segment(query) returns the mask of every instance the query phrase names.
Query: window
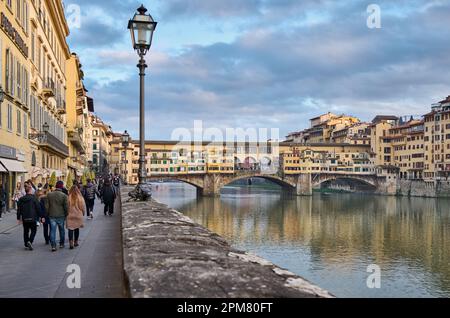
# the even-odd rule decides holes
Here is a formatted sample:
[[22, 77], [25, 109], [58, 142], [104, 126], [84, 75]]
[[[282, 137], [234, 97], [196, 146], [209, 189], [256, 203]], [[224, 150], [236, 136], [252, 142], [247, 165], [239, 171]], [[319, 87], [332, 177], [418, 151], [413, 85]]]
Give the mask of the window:
[[97, 150], [97, 144], [93, 144], [93, 150]]
[[26, 33], [28, 33], [28, 23], [29, 17], [28, 8], [28, 4], [26, 0], [25, 0], [23, 6], [23, 19], [24, 21], [23, 26], [25, 30]]
[[23, 84], [22, 82], [23, 88], [23, 95], [22, 100], [24, 104], [28, 107], [29, 106], [28, 99], [28, 73], [25, 67], [22, 68], [23, 72]]
[[6, 84], [5, 82], [5, 87], [7, 92], [10, 92], [10, 50], [8, 49], [6, 49], [5, 57], [6, 57], [5, 76]]
[[22, 8], [21, 3], [23, 1], [19, 0], [16, 0], [16, 16], [19, 21], [22, 21], [21, 16], [21, 6]]
[[25, 112], [23, 115], [23, 136], [26, 140], [28, 137], [28, 124], [27, 115]]
[[34, 27], [31, 34], [31, 59], [36, 65], [35, 52], [35, 40]]
[[16, 81], [17, 89], [17, 95], [16, 95], [20, 100], [22, 99], [21, 82], [21, 77], [22, 68], [18, 60], [16, 62], [16, 69], [17, 77]]
[[8, 132], [9, 131], [11, 132], [13, 128], [12, 127], [12, 107], [9, 103], [7, 110], [8, 108], [7, 116], [8, 120], [7, 125]]
[[21, 119], [22, 119], [20, 110], [17, 110], [16, 113], [17, 119], [16, 117], [17, 121], [17, 125], [16, 130], [17, 128], [17, 134], [21, 134], [22, 130], [22, 126]]

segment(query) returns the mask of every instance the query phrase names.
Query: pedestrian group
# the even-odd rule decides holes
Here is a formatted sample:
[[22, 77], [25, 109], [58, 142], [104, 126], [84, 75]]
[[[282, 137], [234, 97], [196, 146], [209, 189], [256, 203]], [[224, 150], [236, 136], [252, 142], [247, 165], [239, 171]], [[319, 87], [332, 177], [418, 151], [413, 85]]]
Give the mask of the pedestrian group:
[[[42, 224], [45, 244], [51, 246], [51, 252], [57, 251], [56, 235], [58, 230], [59, 236], [59, 248], [65, 248], [65, 229], [68, 229], [68, 234], [70, 249], [73, 249], [79, 246], [80, 229], [84, 227], [84, 215], [89, 221], [94, 218], [93, 210], [96, 197], [99, 198], [104, 205], [104, 215], [112, 216], [114, 212], [114, 203], [118, 193], [119, 181], [117, 175], [113, 180], [113, 185], [108, 177], [97, 181], [89, 179], [84, 186], [77, 182], [68, 190], [64, 186], [64, 181], [57, 181], [54, 191], [47, 183], [44, 187], [40, 183], [36, 189], [31, 180], [25, 182], [23, 189], [19, 181], [13, 198], [16, 205], [18, 223], [23, 225], [23, 240], [26, 249], [33, 250], [33, 244], [37, 232], [37, 228]], [[0, 193], [0, 197], [4, 194]]]

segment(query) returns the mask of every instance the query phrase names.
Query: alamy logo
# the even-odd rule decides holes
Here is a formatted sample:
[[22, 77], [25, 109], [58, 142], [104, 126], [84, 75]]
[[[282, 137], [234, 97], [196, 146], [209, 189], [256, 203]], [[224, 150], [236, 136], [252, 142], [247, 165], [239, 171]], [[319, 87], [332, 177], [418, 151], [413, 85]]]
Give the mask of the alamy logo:
[[73, 28], [80, 29], [81, 27], [81, 9], [79, 5], [73, 4], [71, 4], [67, 6], [66, 11], [66, 18], [70, 29], [75, 29]]
[[75, 264], [71, 264], [66, 268], [66, 273], [70, 273], [67, 278], [66, 280], [66, 284], [69, 289], [80, 289], [81, 287], [81, 270], [79, 265]]
[[379, 5], [375, 4], [370, 4], [367, 8], [367, 12], [369, 15], [367, 19], [367, 27], [370, 29], [380, 29], [381, 27], [381, 9]]
[[367, 267], [367, 272], [372, 274], [368, 276], [367, 280], [366, 281], [367, 287], [370, 289], [380, 289], [381, 287], [381, 269], [378, 265], [372, 264]]

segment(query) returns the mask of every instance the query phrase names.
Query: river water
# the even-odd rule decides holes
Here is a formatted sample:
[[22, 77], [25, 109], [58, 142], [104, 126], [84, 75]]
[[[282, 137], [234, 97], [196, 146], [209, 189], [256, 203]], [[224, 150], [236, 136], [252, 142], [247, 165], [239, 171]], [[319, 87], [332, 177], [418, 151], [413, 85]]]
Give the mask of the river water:
[[[188, 216], [197, 222], [226, 238], [236, 248], [254, 253], [303, 277], [339, 297], [450, 297], [450, 199], [403, 198], [352, 194], [315, 194], [311, 197], [298, 197], [286, 194], [279, 188], [270, 189], [244, 186], [225, 187], [220, 198], [197, 198], [195, 187], [181, 183], [162, 183], [153, 185], [153, 197]], [[374, 264], [380, 268], [380, 288], [368, 288], [367, 280], [377, 282], [367, 268]]]

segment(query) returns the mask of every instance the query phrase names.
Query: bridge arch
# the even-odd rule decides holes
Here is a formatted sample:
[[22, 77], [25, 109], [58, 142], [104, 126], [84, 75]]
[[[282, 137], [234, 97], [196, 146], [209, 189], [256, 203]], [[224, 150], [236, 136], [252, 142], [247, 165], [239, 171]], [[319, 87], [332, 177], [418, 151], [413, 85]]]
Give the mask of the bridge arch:
[[369, 189], [374, 190], [377, 188], [377, 184], [376, 179], [371, 176], [344, 175], [320, 175], [318, 179], [312, 178], [312, 187], [319, 187], [326, 183], [330, 183], [334, 181], [347, 181], [350, 186], [352, 181], [357, 186], [367, 186]]
[[151, 181], [164, 180], [177, 181], [188, 184], [194, 187], [198, 190], [203, 190], [204, 187], [203, 182], [203, 176], [200, 178], [191, 178], [180, 176], [170, 176], [166, 177], [150, 177], [146, 179], [151, 182]]
[[257, 174], [248, 174], [250, 175], [245, 175], [229, 177], [224, 179], [221, 185], [221, 188], [226, 186], [234, 182], [241, 180], [258, 178], [267, 180], [272, 182], [276, 184], [285, 189], [291, 190], [295, 190], [296, 186], [296, 184], [290, 182], [282, 179], [276, 176], [271, 175]]

